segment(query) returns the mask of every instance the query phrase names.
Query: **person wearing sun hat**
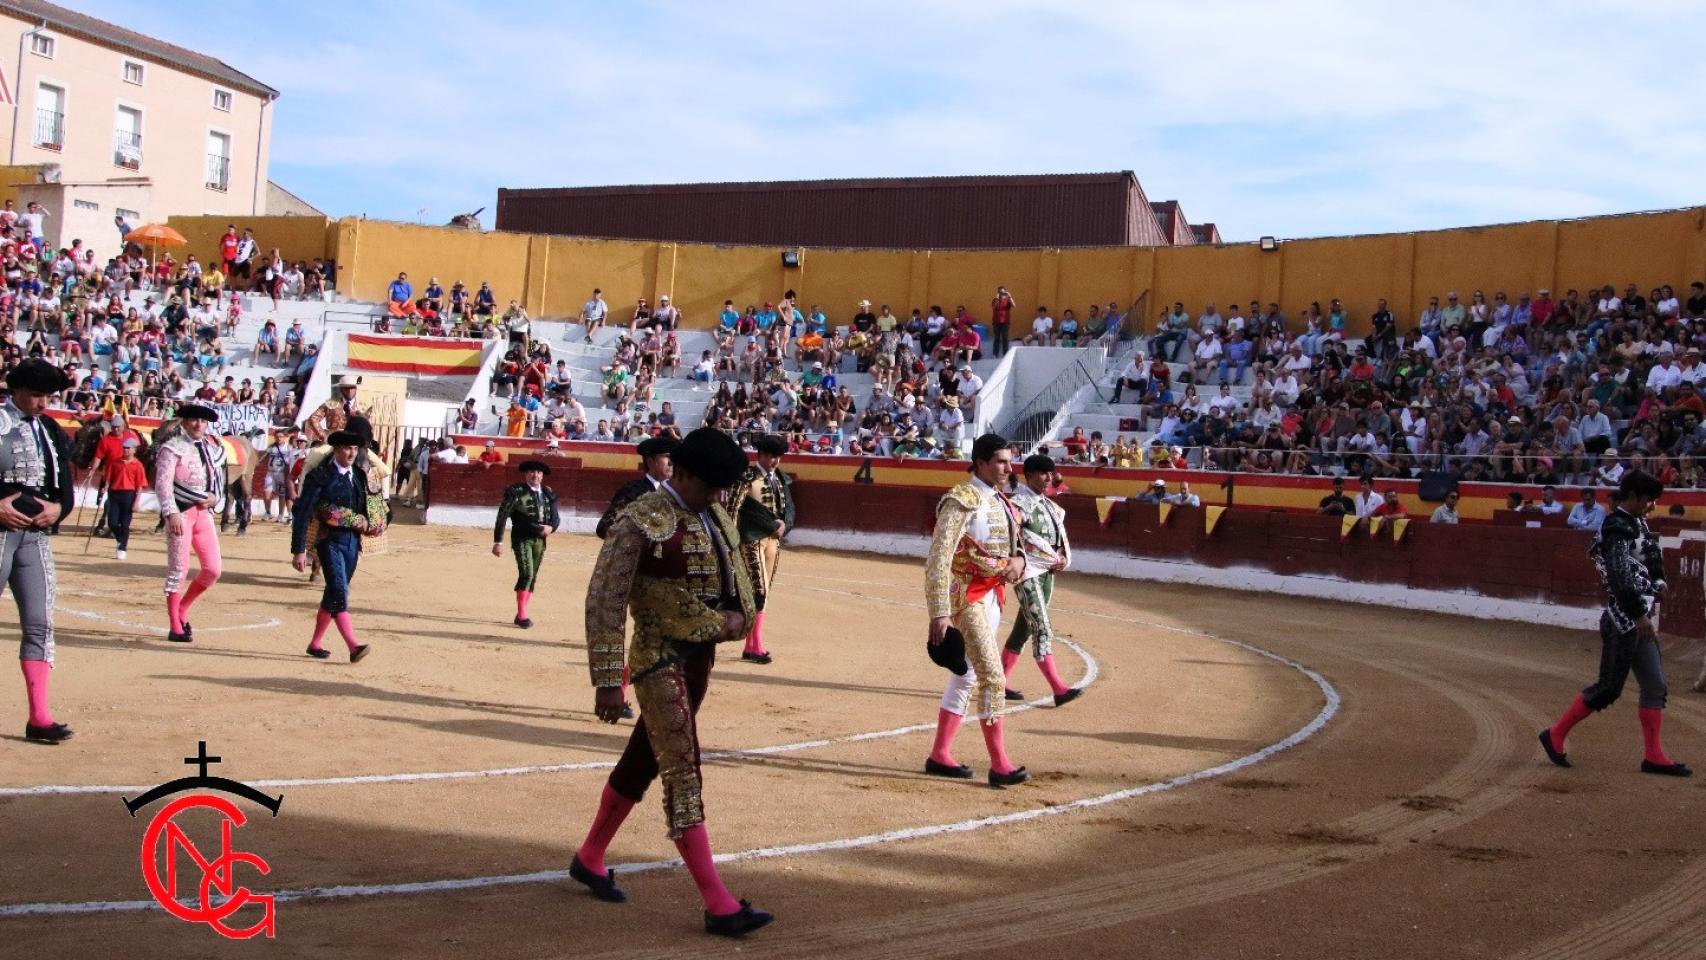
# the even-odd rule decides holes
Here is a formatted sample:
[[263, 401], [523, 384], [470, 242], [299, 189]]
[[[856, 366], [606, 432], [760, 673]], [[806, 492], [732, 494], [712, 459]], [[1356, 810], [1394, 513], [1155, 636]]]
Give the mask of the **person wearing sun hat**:
[[742, 655], [744, 661], [768, 665], [773, 660], [763, 639], [767, 599], [773, 587], [782, 541], [795, 521], [795, 508], [791, 490], [792, 479], [779, 469], [780, 460], [788, 451], [787, 440], [771, 433], [756, 440], [757, 462], [747, 468], [741, 479], [733, 511], [739, 522], [742, 553], [752, 578], [756, 597], [756, 615]]
[[360, 662], [370, 652], [370, 645], [358, 643], [348, 606], [350, 587], [363, 546], [363, 535], [373, 530], [368, 473], [356, 462], [369, 443], [366, 433], [356, 430], [337, 430], [327, 438], [332, 453], [305, 472], [293, 516], [290, 549], [293, 567], [300, 572], [308, 569], [307, 549], [313, 548], [325, 583], [307, 655], [324, 660], [331, 654], [322, 645], [328, 626], [335, 622], [348, 649], [350, 663]]
[[[705, 426], [688, 434], [672, 452], [673, 476], [623, 508], [609, 529], [588, 584], [585, 635], [597, 717], [608, 724], [622, 719], [624, 656], [632, 674], [641, 714], [625, 749], [608, 778], [587, 835], [571, 861], [569, 875], [606, 903], [627, 900], [605, 863], [605, 850], [654, 779], [661, 782], [667, 830], [703, 898], [706, 932], [739, 937], [771, 922], [772, 915], [736, 898], [724, 886], [712, 857], [702, 796], [696, 716], [706, 694], [716, 644], [744, 637], [756, 613], [752, 582], [738, 552], [736, 523], [719, 501], [740, 481], [747, 465], [746, 455], [729, 435]], [[630, 609], [633, 614], [633, 642], [625, 643]]]
[[[222, 505], [226, 489], [226, 449], [211, 431], [219, 415], [210, 407], [190, 402], [176, 408], [179, 433], [159, 445], [155, 457], [154, 489], [167, 533], [167, 567], [164, 587], [168, 614], [168, 641], [190, 643], [194, 636], [187, 617], [194, 602], [219, 579], [222, 569], [221, 550], [213, 519]], [[200, 568], [193, 581], [185, 585], [190, 555], [193, 551]]]
[[361, 382], [359, 377], [347, 374], [340, 377], [333, 388], [331, 397], [314, 410], [303, 423], [303, 428], [313, 444], [324, 443], [331, 433], [344, 429], [352, 415], [365, 414], [365, 410], [357, 404], [357, 393]]
[[516, 602], [515, 625], [526, 630], [534, 624], [529, 615], [529, 604], [536, 585], [548, 538], [555, 533], [561, 522], [557, 493], [543, 482], [551, 471], [549, 466], [537, 459], [530, 459], [519, 465], [521, 481], [506, 488], [497, 514], [492, 551], [494, 556], [502, 556], [504, 528], [510, 524], [512, 547], [518, 572], [515, 588]]
[[27, 741], [55, 744], [74, 736], [69, 726], [54, 721], [49, 705], [49, 683], [55, 657], [53, 598], [56, 587], [55, 568], [48, 530], [72, 509], [74, 493], [70, 445], [58, 423], [44, 414], [51, 396], [71, 386], [70, 378], [56, 365], [41, 359], [26, 359], [6, 375], [10, 395], [0, 406], [0, 585], [10, 592], [17, 607], [21, 636], [19, 659], [25, 683], [29, 712], [24, 735]]

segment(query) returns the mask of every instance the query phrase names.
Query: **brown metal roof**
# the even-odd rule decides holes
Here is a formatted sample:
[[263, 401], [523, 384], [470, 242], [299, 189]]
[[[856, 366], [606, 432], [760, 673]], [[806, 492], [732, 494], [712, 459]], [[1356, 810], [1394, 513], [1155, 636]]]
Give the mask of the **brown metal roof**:
[[37, 25], [45, 22], [50, 31], [69, 34], [189, 72], [255, 94], [276, 98], [279, 92], [217, 59], [54, 4], [31, 0], [0, 0], [0, 10]]
[[894, 178], [612, 186], [499, 190], [496, 224], [499, 230], [627, 239], [789, 246], [956, 249], [1107, 245], [1168, 245], [1133, 172], [1087, 174]]
[[1191, 230], [1198, 244], [1209, 245], [1219, 245], [1222, 240], [1216, 224], [1211, 223], [1195, 224], [1191, 225]]

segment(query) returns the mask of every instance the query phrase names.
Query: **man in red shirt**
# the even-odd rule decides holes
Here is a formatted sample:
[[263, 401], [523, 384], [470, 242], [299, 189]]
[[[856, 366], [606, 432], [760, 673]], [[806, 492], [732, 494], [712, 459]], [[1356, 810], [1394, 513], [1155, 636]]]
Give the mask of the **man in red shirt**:
[[135, 456], [141, 442], [133, 433], [121, 441], [121, 457], [105, 470], [102, 489], [106, 499], [106, 514], [107, 522], [116, 542], [115, 560], [125, 560], [134, 509], [138, 494], [148, 483], [145, 467]]
[[992, 300], [991, 314], [993, 335], [993, 356], [998, 358], [1007, 351], [1009, 343], [1009, 330], [1014, 300], [1003, 285]]
[[477, 461], [488, 468], [494, 465], [502, 464], [504, 460], [503, 455], [496, 450], [496, 442], [488, 439], [485, 443], [484, 449]]
[[[141, 443], [140, 435], [129, 428], [123, 415], [115, 413], [109, 416], [102, 424], [103, 432], [95, 447], [93, 468], [103, 479], [94, 481], [97, 490], [105, 490], [105, 475], [111, 472], [112, 468], [124, 458], [124, 441], [133, 439]], [[97, 520], [94, 533], [98, 536], [110, 527], [104, 511]]]
[[232, 276], [236, 265], [239, 246], [239, 239], [236, 227], [229, 224], [227, 230], [220, 240], [220, 257], [222, 264], [222, 272], [228, 277]]

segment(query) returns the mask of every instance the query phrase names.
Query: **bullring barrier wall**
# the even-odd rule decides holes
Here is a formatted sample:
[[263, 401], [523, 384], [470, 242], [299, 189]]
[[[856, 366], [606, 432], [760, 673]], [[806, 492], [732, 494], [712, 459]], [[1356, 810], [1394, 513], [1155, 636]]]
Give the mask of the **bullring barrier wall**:
[[[1162, 309], [1179, 300], [1194, 317], [1211, 300], [1224, 311], [1231, 300], [1276, 302], [1292, 317], [1311, 302], [1340, 297], [1349, 311], [1351, 336], [1362, 335], [1378, 297], [1386, 297], [1404, 325], [1412, 323], [1429, 298], [1455, 289], [1468, 304], [1471, 291], [1532, 292], [1636, 283], [1642, 292], [1668, 282], [1686, 296], [1686, 282], [1706, 276], [1706, 206], [1679, 210], [1402, 233], [1290, 240], [1267, 252], [1252, 243], [1215, 246], [943, 251], [811, 248], [802, 250], [799, 268], [783, 268], [779, 248], [615, 240], [459, 230], [353, 218], [330, 223], [311, 217], [237, 218], [238, 226], [253, 226], [264, 250], [277, 245], [290, 260], [329, 256], [339, 264], [339, 290], [363, 300], [382, 300], [397, 272], [407, 272], [419, 292], [434, 275], [444, 284], [490, 282], [501, 303], [515, 297], [536, 317], [573, 318], [594, 287], [602, 288], [615, 316], [631, 309], [637, 298], [670, 294], [694, 329], [712, 325], [726, 297], [741, 307], [776, 300], [787, 288], [798, 291], [802, 305], [819, 304], [837, 323], [849, 320], [860, 298], [892, 305], [897, 314], [935, 304], [951, 311], [960, 303], [983, 320], [997, 285], [1006, 285], [1016, 300], [1015, 324], [1025, 328], [1039, 303], [1055, 314], [1115, 300], [1125, 309], [1147, 293], [1146, 332]], [[190, 242], [187, 251], [207, 258], [231, 217], [171, 217]]]
[[[1595, 571], [1585, 555], [1591, 535], [1553, 526], [1531, 528], [1497, 515], [1502, 495], [1467, 490], [1462, 504], [1487, 503], [1486, 521], [1436, 526], [1419, 517], [1402, 526], [1388, 522], [1372, 536], [1364, 526], [1346, 533], [1341, 518], [1314, 515], [1313, 506], [1327, 490], [1325, 478], [1253, 478], [1234, 487], [1234, 506], [1225, 507], [1213, 474], [1173, 473], [1201, 477], [1205, 506], [1168, 508], [1132, 501], [1113, 503], [1104, 515], [1097, 507], [1098, 487], [1116, 482], [1129, 491], [1160, 471], [1110, 471], [1120, 478], [1067, 467], [1065, 474], [1074, 492], [1063, 495], [1077, 570], [1145, 580], [1158, 580], [1586, 628], [1594, 625], [1601, 596]], [[853, 483], [861, 458], [794, 457], [784, 465], [795, 477], [798, 520], [790, 543], [922, 557], [941, 491], [964, 475], [964, 465], [936, 463], [871, 464], [871, 483]], [[589, 530], [617, 488], [635, 476], [636, 457], [626, 444], [577, 444], [571, 454], [547, 459], [569, 529]], [[492, 523], [503, 488], [517, 479], [513, 466], [434, 464], [429, 473], [427, 522], [480, 526]], [[1698, 524], [1666, 519], [1654, 522], [1665, 537], [1670, 589], [1660, 621], [1665, 632], [1690, 637], [1706, 631], [1702, 570], [1706, 541], [1698, 538]], [[1289, 482], [1267, 490], [1298, 505], [1258, 504], [1246, 495], [1265, 488], [1258, 480]], [[1694, 511], [1706, 510], [1706, 494], [1684, 493]], [[1407, 509], [1421, 513], [1412, 485], [1405, 495]], [[511, 447], [507, 455], [542, 455], [535, 447]]]

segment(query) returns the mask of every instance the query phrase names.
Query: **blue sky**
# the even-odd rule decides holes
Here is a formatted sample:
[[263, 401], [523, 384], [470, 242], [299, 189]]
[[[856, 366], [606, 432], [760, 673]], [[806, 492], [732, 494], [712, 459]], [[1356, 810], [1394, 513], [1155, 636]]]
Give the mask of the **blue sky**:
[[330, 213], [433, 223], [484, 205], [489, 226], [497, 188], [651, 182], [1135, 170], [1151, 200], [1179, 199], [1192, 221], [1217, 221], [1227, 239], [1366, 233], [1608, 213], [1706, 203], [1706, 123], [1702, 123], [1698, 47], [1706, 32], [1706, 6], [1685, 1], [1395, 4], [1321, 0], [1175, 3], [987, 0], [827, 3], [330, 2], [254, 7], [194, 1], [70, 0], [77, 9], [219, 57], [282, 91], [274, 123], [271, 177]]

